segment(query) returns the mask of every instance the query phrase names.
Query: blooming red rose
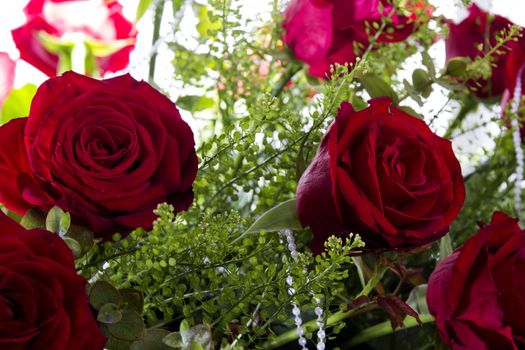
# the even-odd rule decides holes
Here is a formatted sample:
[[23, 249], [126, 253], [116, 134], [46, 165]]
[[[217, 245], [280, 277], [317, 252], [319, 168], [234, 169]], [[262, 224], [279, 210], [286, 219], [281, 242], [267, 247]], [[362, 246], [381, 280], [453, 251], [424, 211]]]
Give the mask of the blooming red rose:
[[71, 213], [78, 224], [90, 227], [99, 238], [118, 231], [124, 234], [138, 227], [150, 228], [155, 217], [153, 211], [159, 203], [166, 202], [173, 204], [176, 212], [187, 209], [193, 200], [192, 186], [197, 170], [197, 158], [194, 148], [193, 133], [172, 102], [145, 82], [140, 82], [127, 75], [100, 81], [68, 71], [62, 76], [50, 79], [39, 88], [32, 102], [29, 117], [14, 120], [0, 127], [0, 139], [11, 147], [0, 150], [0, 200], [9, 208], [22, 214], [33, 205], [47, 209], [57, 206]]
[[[449, 36], [446, 40], [446, 58], [447, 62], [451, 59], [457, 57], [468, 57], [472, 59], [483, 56], [485, 51], [496, 45], [496, 34], [509, 27], [513, 23], [503, 17], [496, 15], [491, 15], [484, 11], [474, 4], [469, 7], [469, 16], [458, 24], [448, 22], [449, 32]], [[484, 98], [501, 95], [505, 88], [505, 64], [507, 57], [507, 52], [494, 55], [495, 60], [492, 63], [492, 74], [490, 79], [486, 80], [480, 80], [476, 82], [469, 81], [468, 84], [479, 98]]]
[[[296, 58], [310, 65], [309, 73], [314, 76], [324, 77], [329, 73], [331, 64], [337, 63], [342, 64], [355, 62], [356, 52], [369, 44], [369, 35], [374, 36], [372, 23], [381, 23], [381, 18], [389, 15], [393, 8], [391, 3], [386, 0], [293, 0], [285, 12], [285, 18], [284, 27], [286, 31], [284, 38], [285, 43], [291, 48]], [[395, 13], [390, 17], [392, 22], [378, 40], [382, 42], [396, 42], [406, 39], [414, 30], [414, 19], [413, 14], [406, 16]], [[367, 34], [367, 27], [372, 30], [371, 34]]]
[[0, 52], [0, 109], [5, 99], [9, 93], [12, 87], [14, 82], [15, 66], [15, 62], [11, 59], [7, 53]]
[[44, 230], [26, 230], [0, 211], [0, 348], [14, 350], [30, 349], [49, 350], [102, 350], [106, 341], [90, 311], [85, 288], [86, 280], [75, 272], [73, 256], [70, 250], [58, 235]]
[[453, 349], [472, 350], [484, 349], [515, 350], [525, 347], [525, 324], [522, 319], [525, 312], [525, 283], [523, 277], [525, 273], [525, 232], [518, 225], [518, 219], [513, 219], [502, 213], [496, 211], [490, 224], [481, 228], [479, 232], [438, 265], [428, 281], [427, 300], [430, 312], [435, 316], [436, 324], [441, 336]]
[[122, 7], [117, 0], [30, 0], [24, 10], [27, 18], [27, 23], [11, 32], [16, 45], [20, 52], [21, 58], [34, 66], [49, 76], [56, 76], [59, 59], [56, 54], [48, 51], [40, 40], [38, 33], [42, 32], [57, 38], [63, 38], [74, 33], [81, 33], [88, 40], [119, 48], [110, 55], [96, 58], [97, 65], [102, 75], [106, 72], [115, 72], [126, 68], [129, 62], [129, 55], [134, 46], [137, 33], [133, 25], [122, 15]]
[[312, 251], [320, 252], [326, 239], [331, 235], [343, 236], [350, 232], [359, 233], [370, 248], [405, 249], [421, 246], [443, 236], [461, 208], [465, 193], [460, 166], [453, 152], [450, 141], [435, 135], [424, 122], [391, 105], [390, 98], [380, 97], [369, 101], [369, 107], [356, 113], [349, 103], [342, 103], [335, 120], [324, 137], [315, 158], [300, 179], [296, 195], [298, 215], [303, 226], [310, 226], [313, 232]]

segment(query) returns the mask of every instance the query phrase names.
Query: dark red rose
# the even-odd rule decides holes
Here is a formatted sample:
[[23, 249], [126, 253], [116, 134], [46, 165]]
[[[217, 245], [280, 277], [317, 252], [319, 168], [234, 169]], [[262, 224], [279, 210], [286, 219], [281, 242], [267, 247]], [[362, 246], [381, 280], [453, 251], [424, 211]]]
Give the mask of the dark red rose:
[[441, 336], [453, 349], [472, 350], [484, 349], [515, 350], [525, 347], [525, 324], [522, 319], [525, 312], [525, 281], [522, 277], [525, 273], [525, 232], [518, 225], [518, 220], [496, 211], [489, 226], [484, 227], [475, 235], [438, 265], [428, 281], [427, 300], [430, 312], [434, 315], [437, 327]]
[[44, 47], [39, 38], [39, 32], [44, 32], [57, 38], [63, 38], [74, 33], [80, 33], [85, 36], [87, 40], [98, 42], [107, 45], [117, 45], [118, 49], [110, 55], [96, 58], [97, 65], [102, 75], [106, 72], [115, 72], [126, 68], [129, 62], [129, 55], [134, 47], [137, 33], [133, 25], [122, 15], [122, 7], [117, 0], [92, 0], [88, 1], [68, 0], [30, 0], [24, 10], [27, 18], [26, 24], [12, 31], [12, 35], [20, 54], [21, 58], [51, 77], [56, 75], [59, 58], [56, 54], [50, 52]]
[[[497, 44], [495, 35], [508, 27], [514, 23], [503, 17], [496, 15], [491, 15], [484, 11], [474, 4], [469, 7], [469, 16], [458, 24], [448, 22], [449, 30], [449, 36], [446, 40], [446, 58], [447, 62], [451, 59], [457, 57], [468, 57], [471, 59], [484, 56], [484, 52]], [[507, 57], [507, 52], [494, 55], [495, 60], [492, 63], [492, 74], [490, 80], [469, 81], [468, 84], [479, 98], [486, 98], [501, 95], [505, 88], [505, 64]]]
[[73, 256], [70, 250], [58, 235], [44, 230], [26, 230], [0, 211], [0, 348], [12, 350], [34, 349], [45, 350], [102, 350], [106, 341], [89, 309], [85, 286], [86, 280], [75, 272]]
[[16, 66], [15, 62], [11, 59], [7, 53], [0, 52], [0, 109], [4, 101], [7, 96], [11, 90], [14, 82], [15, 66]]
[[68, 71], [62, 76], [50, 79], [39, 88], [32, 102], [29, 117], [14, 120], [0, 127], [0, 138], [11, 145], [0, 152], [0, 200], [10, 209], [23, 215], [32, 205], [48, 209], [55, 205], [70, 212], [77, 223], [91, 228], [98, 237], [104, 237], [117, 231], [124, 234], [138, 227], [150, 228], [155, 217], [153, 211], [159, 203], [166, 202], [173, 204], [176, 212], [187, 210], [193, 199], [192, 185], [197, 171], [197, 158], [194, 148], [193, 133], [172, 102], [145, 82], [140, 82], [127, 75], [100, 81]]
[[348, 102], [342, 104], [335, 120], [324, 137], [315, 158], [300, 179], [296, 195], [298, 215], [303, 226], [310, 226], [313, 232], [312, 250], [316, 253], [322, 251], [324, 242], [331, 235], [343, 236], [350, 232], [359, 233], [370, 249], [407, 249], [421, 246], [443, 236], [461, 208], [465, 193], [460, 166], [453, 152], [450, 141], [435, 135], [424, 122], [391, 105], [390, 98], [380, 97], [369, 101], [369, 107], [356, 113]]
[[[310, 65], [309, 74], [319, 77], [326, 77], [329, 73], [331, 64], [354, 63], [358, 52], [369, 45], [369, 36], [374, 36], [373, 22], [381, 24], [381, 18], [389, 15], [393, 8], [390, 2], [386, 0], [293, 0], [285, 12], [285, 18], [284, 27], [286, 31], [284, 41], [292, 50], [296, 58]], [[395, 42], [405, 40], [414, 30], [415, 20], [412, 13], [407, 16], [395, 13], [391, 17], [392, 22], [378, 40], [380, 42]], [[417, 9], [411, 1], [407, 9]], [[366, 32], [367, 22], [371, 33]], [[381, 4], [382, 11], [378, 10]]]

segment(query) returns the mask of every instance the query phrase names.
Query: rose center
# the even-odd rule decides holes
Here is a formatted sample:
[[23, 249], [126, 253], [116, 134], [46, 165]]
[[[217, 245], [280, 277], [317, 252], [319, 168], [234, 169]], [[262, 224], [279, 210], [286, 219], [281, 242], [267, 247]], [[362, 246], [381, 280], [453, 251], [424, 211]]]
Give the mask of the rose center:
[[86, 147], [89, 154], [94, 157], [104, 157], [112, 154], [115, 152], [114, 145], [109, 144], [111, 145], [104, 144], [104, 142], [98, 139], [89, 142]]

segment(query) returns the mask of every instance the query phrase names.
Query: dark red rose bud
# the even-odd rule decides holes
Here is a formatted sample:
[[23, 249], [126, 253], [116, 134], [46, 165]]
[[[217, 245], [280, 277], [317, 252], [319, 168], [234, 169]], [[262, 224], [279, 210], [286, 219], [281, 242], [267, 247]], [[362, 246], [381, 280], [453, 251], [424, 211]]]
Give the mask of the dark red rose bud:
[[140, 82], [127, 75], [100, 81], [69, 72], [62, 76], [50, 79], [39, 88], [33, 100], [28, 118], [16, 119], [0, 127], [0, 138], [13, 146], [0, 150], [0, 200], [10, 209], [23, 215], [32, 205], [46, 209], [57, 206], [71, 213], [75, 223], [91, 228], [99, 238], [118, 232], [125, 234], [138, 227], [150, 228], [155, 217], [153, 211], [159, 203], [168, 202], [179, 212], [187, 209], [193, 200], [192, 186], [197, 170], [197, 157], [195, 151], [193, 133], [172, 102], [145, 82]]
[[390, 98], [380, 97], [369, 101], [369, 107], [356, 113], [348, 102], [342, 104], [335, 120], [324, 137], [314, 159], [299, 181], [297, 192], [297, 207], [299, 219], [304, 226], [310, 226], [313, 232], [312, 250], [316, 253], [322, 252], [324, 243], [330, 235], [345, 236], [350, 232], [359, 233], [370, 249], [407, 249], [419, 247], [440, 238], [448, 231], [448, 227], [458, 214], [464, 201], [465, 191], [460, 166], [453, 152], [450, 141], [435, 135], [424, 122], [391, 105]]
[[89, 308], [85, 288], [86, 280], [76, 273], [72, 253], [58, 235], [44, 230], [27, 230], [0, 212], [0, 349], [79, 350], [102, 350], [106, 341]]
[[429, 278], [427, 294], [427, 300], [430, 312], [434, 315], [437, 327], [442, 338], [455, 350], [499, 349], [504, 350], [516, 350], [525, 346], [525, 325], [522, 318], [525, 313], [525, 285], [523, 277], [525, 273], [525, 232], [518, 225], [518, 220], [496, 211], [491, 222], [439, 264]]

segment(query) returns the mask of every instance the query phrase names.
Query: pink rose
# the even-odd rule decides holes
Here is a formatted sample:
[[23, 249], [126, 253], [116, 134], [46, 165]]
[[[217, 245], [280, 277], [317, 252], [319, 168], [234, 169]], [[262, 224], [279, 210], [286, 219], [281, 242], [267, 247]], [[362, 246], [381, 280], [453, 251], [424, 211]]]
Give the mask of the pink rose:
[[0, 109], [5, 99], [9, 93], [12, 87], [14, 82], [15, 66], [15, 62], [11, 59], [7, 53], [0, 52]]
[[[284, 41], [292, 50], [296, 58], [310, 65], [309, 74], [319, 77], [325, 77], [330, 72], [330, 65], [335, 64], [354, 63], [359, 50], [357, 46], [365, 47], [369, 46], [369, 37], [374, 35], [373, 28], [371, 33], [366, 33], [367, 23], [370, 29], [373, 23], [380, 24], [382, 18], [389, 15], [393, 10], [392, 4], [385, 0], [293, 0], [285, 12], [285, 18], [284, 27], [286, 31]], [[379, 42], [397, 42], [406, 39], [414, 30], [415, 19], [413, 15], [409, 16], [394, 13], [391, 17], [392, 22], [379, 38]], [[406, 7], [410, 10], [414, 10], [418, 7], [411, 2]], [[382, 11], [379, 9], [381, 3]]]
[[34, 66], [49, 76], [56, 76], [59, 59], [57, 55], [47, 50], [42, 44], [39, 38], [39, 33], [44, 32], [49, 35], [59, 38], [75, 33], [81, 33], [91, 40], [98, 41], [106, 45], [115, 45], [117, 40], [121, 46], [124, 39], [129, 42], [111, 55], [97, 58], [96, 63], [102, 75], [106, 72], [115, 72], [123, 69], [129, 64], [129, 55], [134, 47], [136, 31], [133, 25], [122, 15], [122, 7], [117, 0], [93, 0], [87, 1], [65, 0], [31, 0], [24, 10], [27, 18], [27, 23], [11, 32], [16, 45], [20, 52], [21, 58]]

